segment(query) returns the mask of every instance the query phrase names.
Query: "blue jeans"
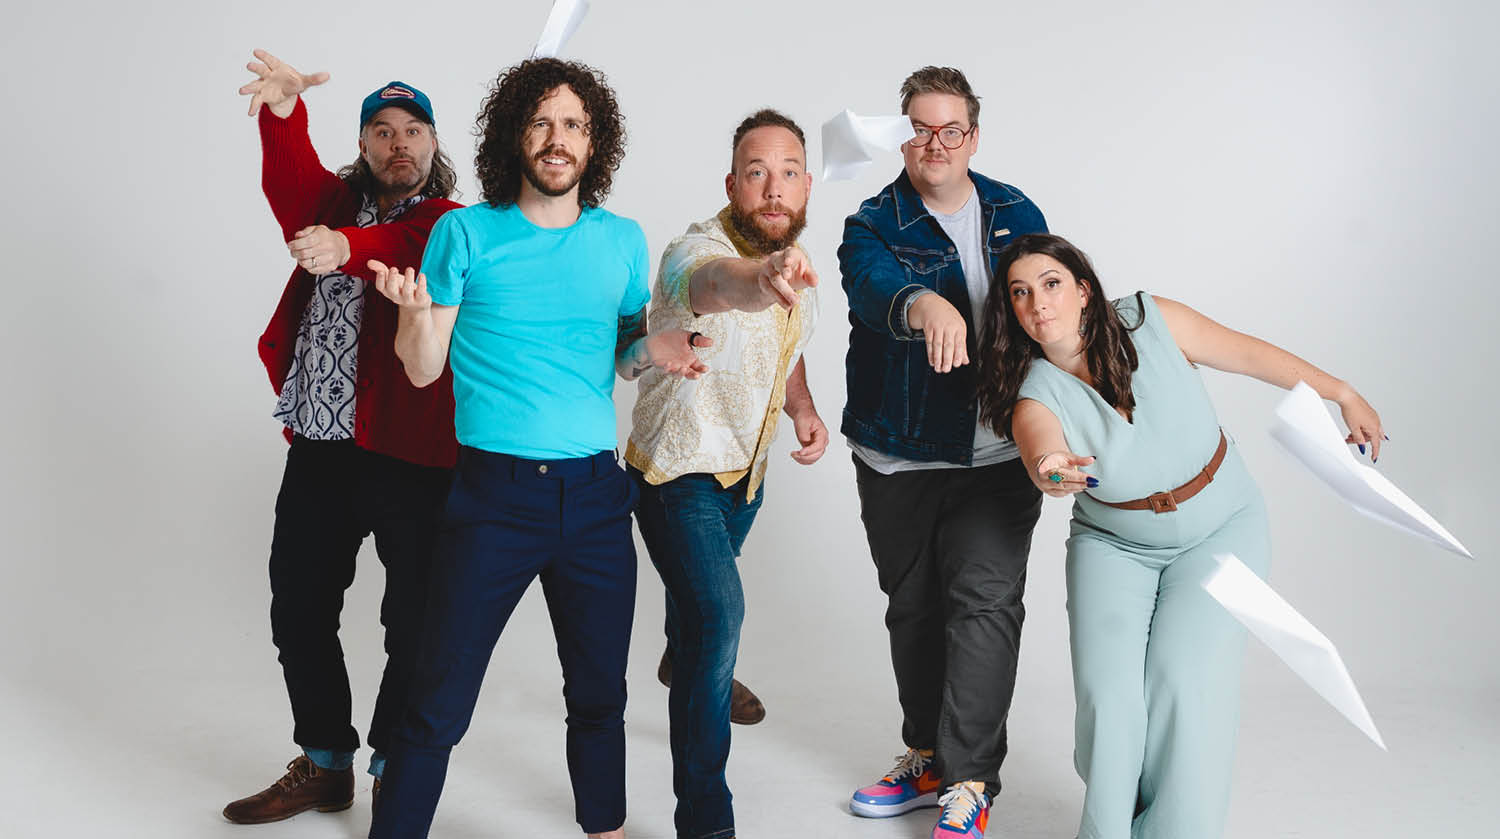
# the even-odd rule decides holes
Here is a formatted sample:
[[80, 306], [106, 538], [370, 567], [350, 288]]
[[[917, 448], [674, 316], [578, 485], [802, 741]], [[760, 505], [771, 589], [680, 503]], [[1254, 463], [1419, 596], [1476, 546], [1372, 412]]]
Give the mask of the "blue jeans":
[[744, 597], [736, 559], [765, 495], [763, 485], [752, 502], [745, 499], [748, 477], [725, 490], [711, 474], [689, 474], [652, 487], [638, 470], [628, 469], [640, 488], [637, 522], [649, 554], [664, 583], [666, 598], [666, 631], [673, 675], [669, 698], [670, 745], [673, 759], [673, 786], [677, 801], [674, 819], [678, 836], [687, 839], [721, 839], [735, 834], [731, 795], [724, 776], [730, 745], [731, 689], [744, 610]]
[[566, 708], [566, 757], [575, 799], [576, 819], [586, 833], [618, 829], [625, 820], [625, 748], [626, 662], [635, 602], [636, 559], [629, 517], [636, 500], [635, 486], [615, 463], [613, 453], [543, 462], [462, 447], [435, 552], [425, 628], [404, 715], [393, 733], [380, 802], [371, 825], [370, 839], [414, 839], [427, 836], [443, 785], [451, 751], [468, 729], [490, 656], [509, 617], [533, 579], [540, 578], [554, 630], [563, 676], [563, 697]]

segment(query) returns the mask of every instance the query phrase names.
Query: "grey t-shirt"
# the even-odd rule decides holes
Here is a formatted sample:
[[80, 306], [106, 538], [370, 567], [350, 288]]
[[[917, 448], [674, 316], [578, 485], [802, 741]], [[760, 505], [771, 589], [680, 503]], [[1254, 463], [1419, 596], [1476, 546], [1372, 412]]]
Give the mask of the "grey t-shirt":
[[[970, 196], [963, 206], [950, 215], [926, 208], [956, 247], [965, 279], [975, 325], [981, 322], [991, 278], [988, 258], [985, 249], [985, 234], [977, 191], [971, 189]], [[915, 461], [889, 455], [850, 441], [849, 446], [866, 464], [882, 474], [923, 469], [967, 468], [961, 465], [942, 461]], [[997, 437], [993, 431], [976, 418], [972, 467], [984, 466], [1013, 459], [1020, 454], [1011, 441]], [[907, 307], [923, 294], [934, 292], [923, 291], [912, 295], [906, 301]], [[977, 359], [970, 358], [970, 364], [977, 363]]]

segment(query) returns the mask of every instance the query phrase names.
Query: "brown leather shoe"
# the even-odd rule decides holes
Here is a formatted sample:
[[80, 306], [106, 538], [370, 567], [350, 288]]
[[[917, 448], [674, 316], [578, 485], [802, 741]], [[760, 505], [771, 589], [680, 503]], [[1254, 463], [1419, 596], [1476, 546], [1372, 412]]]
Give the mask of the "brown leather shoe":
[[[766, 715], [765, 706], [749, 688], [736, 679], [732, 683], [730, 719], [732, 723], [743, 725], [752, 725], [763, 721]], [[665, 650], [656, 673], [660, 684], [670, 688], [672, 679], [672, 663]]]
[[318, 767], [305, 755], [300, 755], [288, 764], [288, 772], [271, 786], [257, 794], [231, 802], [223, 810], [224, 817], [231, 822], [239, 824], [259, 824], [282, 820], [310, 809], [326, 812], [342, 811], [352, 806], [354, 794], [354, 775], [352, 767], [341, 770], [325, 770]]

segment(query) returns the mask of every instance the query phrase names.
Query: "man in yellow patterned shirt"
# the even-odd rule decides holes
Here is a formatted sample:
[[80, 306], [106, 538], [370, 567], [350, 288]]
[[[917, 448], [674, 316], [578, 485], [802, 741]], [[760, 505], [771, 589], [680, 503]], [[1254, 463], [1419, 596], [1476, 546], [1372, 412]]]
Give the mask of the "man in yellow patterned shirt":
[[733, 136], [731, 170], [725, 181], [729, 205], [670, 243], [663, 256], [648, 317], [653, 328], [679, 328], [711, 337], [712, 345], [697, 349], [710, 371], [693, 381], [649, 371], [641, 377], [626, 460], [642, 491], [636, 521], [666, 590], [667, 653], [663, 665], [672, 669], [669, 714], [678, 837], [722, 839], [735, 835], [730, 793], [724, 778], [730, 739], [731, 688], [745, 603], [736, 560], [761, 503], [767, 456], [783, 407], [802, 446], [790, 456], [807, 466], [823, 455], [829, 435], [813, 404], [801, 355], [817, 319], [816, 275], [796, 240], [803, 227], [812, 177], [807, 170], [804, 134], [794, 121], [774, 110], [762, 110], [744, 119]]

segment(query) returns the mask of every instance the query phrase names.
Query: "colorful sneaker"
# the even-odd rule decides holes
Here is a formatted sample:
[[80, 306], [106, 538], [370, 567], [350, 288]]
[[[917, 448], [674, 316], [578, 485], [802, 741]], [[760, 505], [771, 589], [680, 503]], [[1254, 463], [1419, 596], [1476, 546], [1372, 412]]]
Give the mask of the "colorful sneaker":
[[918, 808], [938, 806], [938, 792], [943, 783], [931, 767], [933, 756], [930, 751], [925, 752], [910, 748], [906, 753], [898, 758], [895, 767], [875, 784], [857, 790], [850, 800], [850, 810], [856, 815], [873, 818], [896, 816]]
[[987, 825], [990, 802], [983, 782], [967, 781], [950, 786], [938, 801], [941, 810], [938, 821], [931, 834], [931, 839], [982, 839]]

